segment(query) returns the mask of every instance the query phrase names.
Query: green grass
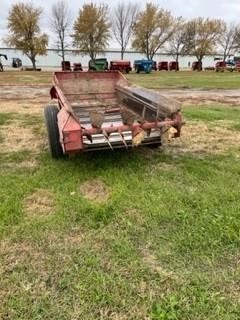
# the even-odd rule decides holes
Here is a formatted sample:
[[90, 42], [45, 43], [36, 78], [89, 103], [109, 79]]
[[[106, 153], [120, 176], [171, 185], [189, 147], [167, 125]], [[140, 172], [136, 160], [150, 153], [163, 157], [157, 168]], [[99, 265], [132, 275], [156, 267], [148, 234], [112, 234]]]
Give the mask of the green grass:
[[19, 71], [4, 71], [3, 75], [0, 79], [0, 85], [14, 85], [18, 84], [25, 85], [38, 85], [40, 84], [51, 85], [52, 81], [52, 76], [53, 72], [45, 71], [38, 72], [30, 71], [23, 71], [17, 70]]
[[10, 113], [0, 113], [0, 126], [3, 125], [5, 125], [16, 117], [16, 115], [12, 112], [8, 112]]
[[[44, 148], [38, 156], [30, 151], [14, 152], [0, 150], [0, 230], [1, 234], [0, 257], [0, 318], [15, 320], [103, 319], [200, 320], [239, 320], [239, 291], [240, 199], [239, 194], [240, 168], [239, 147], [227, 154], [209, 155], [199, 158], [190, 153], [183, 155], [168, 154], [158, 150], [142, 149], [88, 153], [71, 159], [53, 160]], [[187, 107], [184, 111], [187, 121], [204, 122], [215, 127], [223, 120], [237, 126], [239, 122], [239, 112], [237, 108], [205, 107]], [[110, 199], [105, 202], [89, 201], [81, 192], [82, 183], [96, 180], [106, 184]], [[37, 210], [28, 212], [28, 206], [35, 206], [39, 199], [35, 198], [27, 206], [26, 199], [37, 194], [41, 189], [50, 197], [41, 206], [49, 211], [41, 216]], [[25, 124], [32, 127], [37, 140], [42, 124], [42, 119], [31, 115]], [[37, 161], [34, 167], [27, 166], [25, 161]]]
[[[127, 79], [132, 83], [148, 88], [156, 89], [165, 88], [185, 88], [224, 89], [239, 89], [240, 85], [240, 73], [232, 73], [228, 72], [222, 73], [210, 72], [203, 72], [182, 71], [178, 72], [153, 72], [149, 74], [145, 74], [143, 73], [137, 74], [133, 72], [130, 74], [126, 75]], [[4, 77], [0, 77], [0, 85], [11, 84], [33, 85], [42, 84], [51, 86], [53, 72], [45, 71], [38, 72], [4, 71]]]
[[188, 88], [219, 89], [239, 89], [240, 85], [240, 74], [227, 72], [223, 73], [209, 72], [203, 72], [182, 71], [178, 72], [154, 72], [147, 74], [142, 73], [140, 74], [132, 73], [126, 76], [130, 82], [144, 87], [153, 89], [168, 88]]
[[223, 125], [233, 130], [240, 131], [240, 111], [239, 107], [230, 107], [218, 105], [217, 105], [209, 107], [210, 106], [189, 106], [184, 109], [184, 115], [190, 120], [196, 121], [200, 121], [217, 126], [215, 125]]

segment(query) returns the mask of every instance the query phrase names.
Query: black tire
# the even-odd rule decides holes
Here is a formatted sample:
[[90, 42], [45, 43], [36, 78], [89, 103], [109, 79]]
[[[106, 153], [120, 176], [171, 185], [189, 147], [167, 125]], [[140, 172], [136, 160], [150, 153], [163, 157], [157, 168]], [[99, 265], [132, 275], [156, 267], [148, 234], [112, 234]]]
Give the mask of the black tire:
[[63, 151], [60, 142], [59, 132], [57, 120], [58, 109], [57, 106], [50, 106], [52, 105], [44, 107], [44, 112], [45, 120], [48, 136], [48, 140], [50, 152], [53, 158], [61, 158], [63, 155]]
[[147, 144], [144, 146], [152, 149], [160, 148], [158, 147], [162, 146], [162, 143], [160, 142], [156, 142], [151, 144]]

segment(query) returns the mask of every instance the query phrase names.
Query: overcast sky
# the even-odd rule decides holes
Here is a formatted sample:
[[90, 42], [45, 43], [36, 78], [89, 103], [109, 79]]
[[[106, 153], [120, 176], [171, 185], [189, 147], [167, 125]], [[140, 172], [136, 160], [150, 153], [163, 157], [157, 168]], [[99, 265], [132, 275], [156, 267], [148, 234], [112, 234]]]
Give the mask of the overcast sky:
[[[196, 17], [199, 16], [223, 19], [228, 22], [240, 22], [240, 0], [162, 0], [158, 1], [154, 0], [153, 2], [158, 4], [162, 7], [171, 11], [174, 16], [182, 16], [188, 18]], [[22, 2], [26, 3], [30, 1], [26, 0], [0, 0], [0, 46], [4, 46], [2, 41], [3, 37], [7, 35], [7, 26], [6, 28], [8, 11], [14, 3]], [[41, 24], [42, 30], [49, 33], [47, 21], [51, 11], [51, 7], [57, 0], [31, 0], [32, 3], [43, 7], [44, 11]], [[118, 0], [103, 0], [87, 1], [65, 0], [68, 2], [72, 12], [73, 21], [78, 11], [77, 9], [84, 3], [88, 3], [92, 2], [99, 3], [106, 3], [111, 8]], [[146, 2], [147, 1], [141, 0], [136, 1], [143, 7]], [[53, 39], [50, 39], [50, 45], [52, 48]], [[122, 2], [127, 2], [130, 0], [120, 0]], [[112, 46], [117, 47], [113, 43]]]

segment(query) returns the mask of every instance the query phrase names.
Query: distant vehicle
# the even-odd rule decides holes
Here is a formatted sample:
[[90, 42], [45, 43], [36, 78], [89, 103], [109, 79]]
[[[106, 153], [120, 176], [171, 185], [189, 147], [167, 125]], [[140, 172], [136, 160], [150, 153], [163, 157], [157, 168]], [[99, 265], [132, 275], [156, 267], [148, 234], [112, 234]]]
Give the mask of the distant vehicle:
[[131, 70], [132, 72], [131, 63], [130, 61], [122, 60], [115, 60], [110, 62], [110, 68], [108, 69], [113, 70], [117, 70], [121, 72], [124, 72], [129, 73]]
[[6, 61], [8, 58], [7, 59], [7, 55], [3, 54], [0, 54], [0, 72], [3, 72], [4, 71], [2, 62], [1, 61], [1, 57], [4, 57]]
[[22, 60], [18, 58], [12, 58], [12, 66], [13, 68], [17, 68], [22, 67]]
[[238, 72], [240, 72], [240, 61], [237, 61], [235, 66], [235, 70]]
[[192, 70], [195, 71], [202, 71], [202, 63], [198, 61], [194, 61], [192, 64]]
[[228, 65], [235, 66], [235, 61], [233, 59], [229, 59], [227, 60], [226, 61], [227, 66]]
[[168, 65], [169, 71], [175, 70], [173, 71], [179, 71], [179, 63], [176, 61], [172, 61], [170, 62], [169, 63], [169, 67]]
[[216, 61], [215, 67], [215, 71], [218, 72], [224, 72], [226, 69], [226, 63], [223, 61], [218, 61], [217, 63]]
[[234, 60], [232, 59], [228, 59], [226, 62], [226, 70], [230, 71], [231, 72], [235, 71], [236, 69], [236, 64]]
[[214, 71], [215, 69], [215, 67], [213, 66], [208, 66], [203, 69], [206, 71]]
[[134, 63], [134, 68], [137, 73], [143, 72], [148, 73], [150, 73], [152, 71], [153, 61], [151, 60], [147, 60], [144, 59], [140, 60], [135, 60]]
[[168, 71], [168, 62], [166, 61], [162, 61], [158, 62], [158, 70], [161, 71], [163, 70]]
[[83, 71], [82, 66], [82, 64], [80, 63], [74, 63], [73, 66], [73, 71]]
[[108, 70], [108, 62], [106, 58], [99, 58], [91, 60], [90, 60], [88, 64], [89, 71], [104, 71]]
[[152, 70], [157, 71], [157, 62], [156, 61], [152, 61]]
[[61, 65], [62, 67], [62, 71], [71, 71], [71, 65], [70, 61], [62, 61]]

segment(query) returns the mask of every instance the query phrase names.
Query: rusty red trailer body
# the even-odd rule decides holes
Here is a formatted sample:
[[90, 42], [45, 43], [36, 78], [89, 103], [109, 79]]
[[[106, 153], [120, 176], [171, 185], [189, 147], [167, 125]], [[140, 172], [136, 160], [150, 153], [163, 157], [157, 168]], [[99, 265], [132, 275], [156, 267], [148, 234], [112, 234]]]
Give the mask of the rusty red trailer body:
[[[58, 99], [58, 108], [56, 112], [56, 127], [53, 123], [54, 130], [53, 134], [58, 141], [53, 141], [51, 130], [49, 130], [47, 121], [50, 148], [53, 157], [59, 157], [59, 152], [56, 153], [51, 147], [52, 142], [63, 154], [73, 154], [83, 151], [102, 149], [112, 149], [124, 147], [127, 148], [132, 146], [133, 138], [140, 132], [144, 132], [144, 138], [141, 144], [152, 144], [161, 143], [161, 137], [163, 130], [172, 126], [176, 129], [175, 137], [180, 136], [180, 132], [182, 123], [180, 110], [165, 119], [157, 117], [157, 112], [154, 102], [159, 98], [157, 93], [149, 91], [145, 89], [129, 86], [127, 79], [118, 71], [104, 71], [102, 72], [55, 72], [54, 77], [54, 85], [50, 91], [51, 99]], [[129, 107], [136, 113], [136, 119], [131, 123], [127, 123], [123, 121], [122, 111]], [[98, 125], [94, 124], [92, 118], [92, 113], [98, 116], [102, 114], [102, 122]], [[60, 145], [60, 150], [56, 144]]]

